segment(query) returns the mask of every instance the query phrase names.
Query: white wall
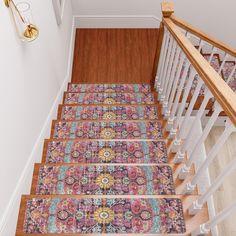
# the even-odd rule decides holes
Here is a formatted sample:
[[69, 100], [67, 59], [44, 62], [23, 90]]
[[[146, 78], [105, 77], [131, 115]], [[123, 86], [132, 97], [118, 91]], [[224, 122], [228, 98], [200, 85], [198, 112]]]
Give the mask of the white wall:
[[29, 187], [31, 182], [33, 167], [33, 163], [41, 161], [43, 138], [47, 138], [47, 132], [50, 124], [47, 120], [50, 111], [55, 113], [53, 105], [56, 98], [58, 98], [59, 92], [63, 85], [67, 83], [68, 78], [68, 64], [70, 47], [72, 24], [72, 10], [70, 1], [66, 1], [64, 12], [63, 23], [60, 27], [57, 26], [51, 0], [27, 0], [31, 5], [34, 19], [40, 30], [40, 37], [35, 41], [31, 43], [24, 43], [19, 40], [17, 36], [9, 13], [2, 0], [0, 2], [0, 70], [1, 74], [0, 83], [0, 157], [0, 236], [10, 236], [14, 235], [16, 217], [18, 213], [19, 199], [21, 193], [29, 193]]
[[[236, 16], [235, 12], [236, 6], [236, 0], [230, 0], [224, 1], [222, 0], [172, 0], [175, 4], [175, 15], [183, 19], [211, 35], [236, 48], [236, 32], [235, 28]], [[72, 0], [74, 14], [79, 15], [146, 15], [154, 15], [161, 18], [161, 13], [160, 6], [161, 0], [107, 0]], [[125, 21], [115, 18], [110, 18], [106, 19], [102, 18], [91, 18], [80, 20], [79, 25], [81, 27], [125, 27], [147, 27], [147, 25], [154, 28], [157, 23], [151, 18], [145, 20], [136, 18], [137, 19], [125, 19]]]

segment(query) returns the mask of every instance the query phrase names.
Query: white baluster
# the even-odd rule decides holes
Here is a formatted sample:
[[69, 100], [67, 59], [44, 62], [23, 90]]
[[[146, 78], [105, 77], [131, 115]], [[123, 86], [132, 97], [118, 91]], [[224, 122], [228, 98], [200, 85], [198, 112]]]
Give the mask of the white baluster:
[[158, 64], [156, 76], [155, 81], [155, 88], [158, 89], [161, 83], [160, 80], [161, 67], [162, 69], [164, 62], [164, 52], [167, 39], [167, 31], [165, 27], [164, 28], [164, 34], [161, 48], [160, 59]]
[[182, 123], [175, 139], [173, 143], [172, 150], [173, 153], [175, 153], [179, 151], [179, 148], [183, 138], [184, 134], [186, 131], [187, 125], [189, 125], [189, 122], [191, 114], [193, 110], [195, 104], [197, 100], [198, 96], [203, 84], [203, 81], [197, 75], [197, 86], [194, 91], [194, 93], [192, 97], [189, 105], [185, 115]]
[[220, 175], [212, 182], [210, 186], [205, 193], [192, 203], [188, 210], [190, 215], [195, 215], [201, 210], [203, 206], [214, 192], [220, 187], [225, 180], [225, 178], [231, 174], [232, 172], [236, 170], [236, 159], [232, 161], [231, 161]]
[[176, 118], [170, 132], [169, 138], [171, 138], [171, 139], [175, 137], [177, 130], [178, 127], [180, 123], [182, 114], [184, 110], [189, 93], [194, 79], [197, 73], [196, 73], [195, 69], [192, 68], [190, 74], [189, 79], [188, 77], [186, 88], [185, 86], [184, 91], [182, 99], [180, 104], [179, 105]]
[[[178, 152], [177, 153], [174, 160], [175, 163], [179, 163], [183, 162], [185, 155], [186, 152], [189, 148], [190, 150], [191, 152], [193, 148], [191, 150], [189, 147], [189, 146], [191, 142], [191, 137], [194, 132], [195, 127], [197, 126], [199, 121], [204, 113], [204, 112], [209, 100], [212, 96], [212, 95], [208, 88], [206, 86], [205, 91], [205, 95], [203, 101], [191, 126], [191, 127], [187, 133], [185, 140], [182, 146]], [[195, 146], [193, 145], [192, 145], [193, 147]]]
[[225, 219], [236, 210], [236, 200], [235, 202], [225, 209], [215, 216], [210, 220], [206, 223], [199, 226], [198, 227], [198, 228], [191, 233], [191, 236], [204, 236], [208, 234], [209, 234], [210, 230], [216, 226], [219, 223]]
[[187, 176], [193, 163], [198, 156], [199, 150], [204, 143], [210, 131], [219, 115], [222, 110], [222, 109], [218, 102], [215, 102], [215, 109], [206, 126], [200, 138], [198, 139], [196, 144], [194, 144], [194, 148], [189, 154], [189, 158], [181, 169], [181, 170], [178, 177], [180, 178], [178, 179], [185, 179]]
[[204, 42], [201, 38], [200, 41], [198, 50], [201, 54], [201, 49], [202, 49], [205, 43]]
[[165, 128], [168, 131], [170, 131], [173, 125], [173, 124], [175, 117], [176, 112], [178, 107], [180, 98], [182, 93], [184, 84], [187, 78], [188, 73], [190, 66], [190, 62], [187, 60], [184, 67], [184, 71], [182, 77], [180, 79], [180, 83], [177, 90], [177, 94], [176, 94], [173, 106], [171, 110], [171, 114], [168, 120], [167, 124]]
[[180, 61], [180, 55], [181, 49], [177, 44], [177, 48], [176, 52], [173, 66], [172, 71], [170, 76], [170, 80], [168, 86], [166, 94], [166, 96], [162, 105], [162, 112], [163, 116], [165, 114], [167, 109], [168, 103], [170, 97], [171, 89], [172, 88], [174, 87], [174, 83], [173, 79], [174, 81], [176, 71], [178, 66], [178, 62]]
[[221, 73], [225, 65], [226, 61], [228, 58], [228, 54], [225, 53], [225, 55], [220, 67], [218, 71], [218, 74], [222, 75], [221, 74]]
[[167, 93], [167, 89], [170, 79], [171, 70], [173, 69], [173, 64], [174, 58], [176, 54], [177, 43], [178, 42], [174, 41], [172, 46], [170, 59], [168, 67], [166, 76], [165, 78], [165, 82], [163, 88], [163, 90], [160, 101], [162, 104], [167, 94], [165, 93]]
[[[217, 155], [219, 151], [224, 144], [227, 140], [231, 134], [232, 132], [236, 131], [236, 130], [234, 126], [230, 120], [228, 120], [224, 131], [220, 137], [212, 148], [207, 156], [206, 160], [204, 161], [198, 169], [196, 173], [190, 182], [187, 183], [183, 191], [185, 195], [186, 194], [192, 194], [196, 186], [202, 175], [203, 174], [204, 174], [206, 170]], [[189, 165], [187, 164], [185, 165], [189, 167]]]
[[208, 60], [208, 61], [211, 65], [211, 62], [215, 53], [217, 53], [217, 47], [216, 49], [213, 45], [212, 47], [212, 51]]
[[158, 91], [158, 99], [159, 101], [163, 92], [164, 87], [166, 82], [167, 71], [169, 66], [170, 66], [170, 59], [173, 43], [174, 41], [173, 36], [170, 36], [170, 40], [167, 50], [167, 55], [165, 61], [162, 77], [162, 81], [160, 87]]
[[160, 73], [160, 74], [158, 82], [159, 81], [157, 84], [157, 89], [159, 92], [159, 88], [160, 89], [164, 79], [163, 77], [164, 69], [166, 61], [167, 54], [170, 38], [170, 34], [168, 30], [166, 33], [166, 37], [163, 53], [163, 63], [161, 64]]
[[173, 82], [174, 81], [171, 91], [170, 99], [169, 99], [168, 103], [167, 108], [164, 115], [166, 120], [168, 117], [169, 119], [170, 113], [171, 107], [172, 107], [176, 92], [178, 84], [180, 77], [181, 71], [184, 65], [186, 58], [185, 54], [182, 51], [180, 54], [180, 58], [178, 66], [177, 72], [174, 76]]

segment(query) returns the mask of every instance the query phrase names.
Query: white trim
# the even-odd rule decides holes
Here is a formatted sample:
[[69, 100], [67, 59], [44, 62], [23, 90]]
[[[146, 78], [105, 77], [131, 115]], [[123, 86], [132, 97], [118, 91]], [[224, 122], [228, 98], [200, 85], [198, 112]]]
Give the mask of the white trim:
[[75, 19], [75, 24], [77, 28], [159, 28], [160, 23], [161, 21], [162, 20], [154, 15], [74, 15]]
[[[75, 31], [75, 19], [73, 16], [71, 36], [69, 49], [69, 53], [67, 70], [65, 78], [59, 90], [55, 99], [48, 115], [43, 125], [40, 133], [34, 145], [30, 155], [27, 162], [17, 183], [14, 191], [12, 194], [7, 206], [0, 220], [0, 235], [5, 236], [9, 236], [6, 233], [8, 222], [10, 222], [10, 228], [14, 225], [16, 218], [11, 216], [18, 214], [19, 203], [21, 196], [24, 191], [29, 191], [30, 186], [32, 177], [33, 167], [34, 163], [35, 163], [38, 151], [40, 149], [42, 153], [42, 145], [43, 141], [50, 131], [51, 125], [51, 121], [56, 117], [58, 106], [61, 102], [63, 97], [63, 94], [67, 87], [67, 85], [71, 77], [72, 72], [73, 56], [74, 51]], [[15, 228], [11, 230], [15, 230]]]

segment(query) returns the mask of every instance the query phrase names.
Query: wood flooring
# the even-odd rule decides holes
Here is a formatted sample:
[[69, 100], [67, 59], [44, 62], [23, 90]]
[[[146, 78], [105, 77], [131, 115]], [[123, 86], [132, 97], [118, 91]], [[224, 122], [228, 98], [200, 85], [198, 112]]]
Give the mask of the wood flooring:
[[149, 83], [152, 77], [152, 73], [156, 50], [158, 39], [158, 29], [77, 29], [76, 34], [72, 81], [74, 83]]

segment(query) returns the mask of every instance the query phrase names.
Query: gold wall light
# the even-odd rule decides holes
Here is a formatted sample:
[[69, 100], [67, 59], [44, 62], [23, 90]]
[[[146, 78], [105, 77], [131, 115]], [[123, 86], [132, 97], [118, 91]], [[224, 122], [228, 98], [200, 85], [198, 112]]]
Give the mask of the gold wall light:
[[20, 2], [16, 4], [15, 4], [13, 0], [4, 0], [6, 7], [10, 8], [17, 28], [17, 30], [22, 40], [25, 41], [30, 42], [34, 40], [38, 37], [39, 33], [39, 31], [37, 27], [32, 23], [32, 16], [30, 6], [30, 4], [26, 2]]

